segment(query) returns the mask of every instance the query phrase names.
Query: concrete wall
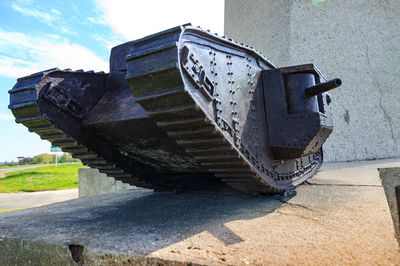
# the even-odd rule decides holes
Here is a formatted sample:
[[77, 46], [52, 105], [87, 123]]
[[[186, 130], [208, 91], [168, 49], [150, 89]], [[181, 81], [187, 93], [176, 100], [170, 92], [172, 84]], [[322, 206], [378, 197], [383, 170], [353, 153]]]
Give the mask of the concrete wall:
[[79, 197], [81, 197], [99, 194], [118, 191], [130, 188], [134, 188], [134, 187], [116, 180], [112, 177], [108, 177], [106, 174], [100, 173], [97, 169], [87, 168], [78, 168], [78, 175]]
[[330, 137], [324, 147], [326, 161], [340, 161], [395, 157], [400, 157], [400, 29], [400, 1], [396, 0], [286, 0], [225, 0], [225, 35], [239, 41], [244, 42], [257, 48], [278, 66], [284, 66], [308, 63], [314, 63], [328, 79], [339, 77], [344, 81], [342, 87], [332, 92], [334, 120], [334, 132]]

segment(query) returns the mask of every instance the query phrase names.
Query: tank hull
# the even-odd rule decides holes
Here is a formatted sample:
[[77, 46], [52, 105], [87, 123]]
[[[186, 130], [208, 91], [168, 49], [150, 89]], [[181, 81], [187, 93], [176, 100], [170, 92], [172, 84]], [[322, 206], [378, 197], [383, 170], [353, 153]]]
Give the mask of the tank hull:
[[[312, 148], [303, 148], [296, 144], [294, 149], [289, 142], [278, 149], [272, 140], [277, 122], [271, 128], [272, 115], [268, 110], [273, 107], [268, 81], [263, 78], [273, 72], [290, 73], [284, 69], [278, 69], [254, 49], [203, 30], [185, 25], [115, 47], [110, 54], [110, 74], [53, 69], [21, 78], [10, 92], [10, 107], [18, 122], [75, 157], [81, 159], [83, 163], [119, 180], [133, 185], [161, 190], [191, 189], [218, 186], [225, 183], [242, 192], [275, 193], [294, 189], [316, 173], [323, 160], [321, 146], [314, 141]], [[314, 138], [322, 136], [326, 139], [332, 129], [329, 112], [314, 112], [314, 116], [325, 119], [307, 137]], [[303, 72], [311, 73], [319, 84], [324, 78], [310, 65], [301, 67]], [[311, 117], [308, 113], [298, 117]], [[285, 128], [285, 121], [278, 121]]]

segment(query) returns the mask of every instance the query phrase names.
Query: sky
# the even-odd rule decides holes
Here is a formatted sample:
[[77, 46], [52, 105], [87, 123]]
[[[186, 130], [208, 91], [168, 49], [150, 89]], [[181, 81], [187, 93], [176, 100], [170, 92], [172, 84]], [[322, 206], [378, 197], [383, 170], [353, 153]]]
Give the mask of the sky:
[[16, 124], [13, 116], [8, 108], [9, 100], [8, 92], [15, 84], [17, 78], [53, 67], [102, 71], [109, 72], [108, 60], [111, 48], [119, 44], [136, 39], [179, 25], [187, 23], [207, 29], [222, 35], [223, 31], [224, 11], [224, 0], [126, 0], [16, 0], [12, 1], [2, 0], [0, 4], [0, 162], [16, 160], [18, 156], [33, 156], [38, 154], [50, 152], [50, 143], [41, 139], [35, 134], [30, 132], [22, 125]]

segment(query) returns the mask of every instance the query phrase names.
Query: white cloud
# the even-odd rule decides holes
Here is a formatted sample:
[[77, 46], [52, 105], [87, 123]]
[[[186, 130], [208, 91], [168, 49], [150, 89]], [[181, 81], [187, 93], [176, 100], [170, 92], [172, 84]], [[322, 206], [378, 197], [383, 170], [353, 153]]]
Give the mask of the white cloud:
[[57, 35], [45, 35], [42, 37], [32, 36], [17, 32], [9, 32], [5, 31], [0, 28], [0, 75], [12, 77], [19, 77], [54, 67], [65, 68], [91, 70], [108, 72], [108, 63], [87, 48], [70, 42], [66, 39], [64, 39]]
[[105, 47], [109, 50], [118, 45], [125, 42], [125, 40], [121, 39], [121, 37], [119, 38], [113, 34], [108, 35], [110, 36], [104, 37], [103, 35], [97, 34], [93, 34], [92, 37], [97, 41], [103, 43], [104, 47]]
[[11, 8], [25, 16], [29, 16], [34, 18], [63, 33], [76, 34], [76, 33], [70, 30], [67, 26], [64, 20], [61, 19], [61, 12], [55, 8], [51, 8], [48, 12], [42, 11], [45, 8], [41, 8], [37, 4], [31, 1], [18, 0], [10, 5]]
[[205, 29], [209, 29], [222, 35], [223, 33], [224, 11], [224, 0], [205, 0], [201, 1], [195, 0], [171, 0], [167, 1], [163, 0], [132, 1], [130, 0], [97, 0], [97, 4], [103, 13], [103, 22], [111, 27], [114, 31], [122, 36], [127, 40], [132, 40], [160, 31], [176, 26], [190, 22], [196, 26], [200, 26]]
[[57, 15], [60, 15], [61, 14], [60, 11], [59, 11], [56, 9], [52, 8], [51, 11], [53, 13]]
[[0, 120], [14, 120], [14, 117], [12, 115], [8, 114], [6, 114], [0, 113]]
[[37, 19], [41, 20], [46, 23], [49, 24], [53, 21], [57, 19], [57, 15], [61, 14], [60, 13], [58, 10], [54, 9], [51, 10], [53, 14], [48, 14], [50, 13], [43, 12], [31, 7], [23, 7], [15, 3], [12, 3], [11, 6], [14, 10], [26, 16], [31, 16]]
[[62, 33], [64, 33], [73, 35], [77, 35], [77, 33], [71, 30], [71, 29], [66, 26], [62, 25], [58, 25], [58, 26], [53, 27]]
[[93, 24], [104, 25], [106, 25], [104, 21], [104, 20], [98, 18], [92, 17], [88, 17], [87, 20]]

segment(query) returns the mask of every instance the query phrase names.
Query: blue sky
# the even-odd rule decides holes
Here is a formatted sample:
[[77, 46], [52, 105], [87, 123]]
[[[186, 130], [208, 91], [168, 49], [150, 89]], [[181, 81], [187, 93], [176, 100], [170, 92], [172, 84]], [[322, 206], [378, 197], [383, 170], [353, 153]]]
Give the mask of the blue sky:
[[46, 141], [41, 140], [36, 134], [30, 132], [23, 126], [15, 123], [12, 114], [8, 109], [9, 99], [8, 92], [16, 82], [16, 78], [54, 67], [102, 71], [108, 72], [108, 60], [111, 47], [127, 41], [132, 40], [178, 25], [190, 22], [194, 25], [202, 27], [223, 35], [224, 0], [129, 0], [70, 0], [66, 1], [56, 0], [16, 0], [12, 1], [2, 0], [0, 4], [0, 162], [15, 160], [17, 156], [31, 156], [50, 151], [50, 144]]

